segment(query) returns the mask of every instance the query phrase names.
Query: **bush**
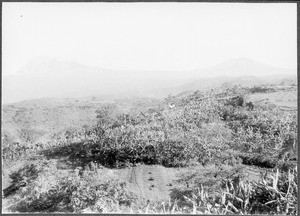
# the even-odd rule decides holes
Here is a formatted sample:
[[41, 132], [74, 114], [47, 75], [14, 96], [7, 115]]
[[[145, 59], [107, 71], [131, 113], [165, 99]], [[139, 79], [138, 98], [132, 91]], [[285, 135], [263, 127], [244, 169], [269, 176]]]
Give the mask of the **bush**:
[[[80, 212], [86, 208], [90, 208], [95, 212], [110, 212], [115, 210], [117, 206], [130, 206], [132, 202], [137, 198], [135, 196], [127, 190], [126, 183], [120, 181], [115, 178], [108, 179], [104, 178], [99, 178], [99, 176], [103, 176], [106, 170], [103, 171], [97, 175], [92, 175], [85, 173], [81, 175], [78, 169], [69, 172], [57, 171], [55, 164], [51, 164], [49, 161], [44, 163], [35, 168], [40, 170], [38, 178], [33, 172], [28, 181], [28, 185], [17, 192], [12, 201], [9, 209], [14, 212]], [[27, 171], [21, 178], [29, 175]], [[22, 174], [23, 169], [17, 172]]]
[[[130, 113], [125, 114], [120, 112], [115, 105], [104, 106], [97, 112], [98, 124], [93, 128], [86, 128], [82, 140], [72, 148], [72, 140], [67, 141], [69, 146], [67, 151], [75, 158], [77, 157], [85, 163], [96, 160], [103, 165], [112, 166], [124, 166], [128, 163], [136, 163], [143, 162], [147, 164], [161, 164], [167, 166], [186, 166], [191, 161], [196, 161], [204, 165], [221, 163], [234, 164], [241, 158], [244, 164], [255, 165], [263, 167], [273, 167], [278, 165], [278, 161], [285, 144], [296, 139], [297, 126], [295, 113], [289, 113], [278, 110], [264, 110], [257, 108], [253, 110], [249, 110], [244, 107], [226, 105], [226, 101], [218, 99], [219, 94], [207, 96], [198, 93], [181, 98], [171, 97], [167, 100], [175, 101], [177, 105], [172, 110], [168, 107], [156, 109], [152, 108], [147, 111]], [[282, 158], [285, 162], [294, 157], [293, 153]], [[238, 96], [233, 102], [241, 102]]]
[[[297, 169], [290, 169], [287, 173], [278, 171], [269, 175], [262, 176], [260, 182], [246, 180], [245, 176], [237, 172], [229, 178], [222, 179], [211, 181], [212, 176], [205, 177], [206, 174], [197, 173], [189, 174], [189, 178], [185, 179], [185, 181], [192, 181], [191, 189], [184, 191], [190, 191], [188, 193], [181, 191], [181, 194], [184, 193], [183, 200], [180, 201], [181, 205], [189, 205], [190, 212], [196, 213], [215, 214], [291, 214], [293, 215], [297, 213], [297, 185], [296, 181], [297, 177]], [[229, 176], [230, 172], [235, 171], [231, 169], [225, 176]], [[211, 172], [204, 171], [204, 173], [209, 173]]]
[[[256, 109], [251, 111], [241, 108], [225, 107], [220, 110], [220, 115], [228, 127], [234, 132], [230, 143], [231, 147], [241, 152], [239, 154], [245, 164], [256, 165], [263, 167], [274, 167], [278, 165], [280, 153], [291, 143], [296, 142], [297, 126], [296, 117], [296, 113], [289, 112], [291, 113], [281, 111], [276, 109], [272, 110], [266, 110]], [[296, 156], [292, 153], [294, 148], [290, 148], [290, 156], [283, 159], [286, 161]]]

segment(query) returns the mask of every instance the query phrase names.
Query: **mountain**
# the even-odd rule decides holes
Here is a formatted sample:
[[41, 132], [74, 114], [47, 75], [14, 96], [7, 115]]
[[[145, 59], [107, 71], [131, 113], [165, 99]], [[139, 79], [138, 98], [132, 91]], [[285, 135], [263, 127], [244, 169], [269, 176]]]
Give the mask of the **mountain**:
[[203, 91], [207, 91], [213, 89], [223, 88], [224, 89], [236, 86], [251, 87], [262, 85], [279, 85], [284, 86], [282, 85], [288, 86], [297, 85], [297, 75], [269, 75], [267, 76], [256, 77], [252, 76], [243, 77], [223, 76], [210, 78], [194, 79], [196, 80], [181, 85], [176, 87], [166, 89], [162, 89], [155, 91], [157, 96], [165, 97], [170, 94], [175, 95], [179, 94], [183, 92], [189, 92], [197, 90]]
[[259, 62], [243, 58], [230, 60], [212, 67], [197, 70], [185, 71], [132, 71], [112, 70], [95, 67], [86, 66], [73, 61], [50, 58], [39, 58], [33, 60], [14, 74], [3, 76], [2, 81], [2, 103], [10, 103], [24, 100], [49, 97], [82, 97], [95, 95], [104, 96], [117, 96], [121, 97], [128, 96], [153, 97], [164, 97], [172, 93], [179, 93], [183, 91], [197, 89], [207, 89], [235, 83], [245, 83], [249, 82], [256, 83], [260, 82], [257, 77], [263, 80], [263, 76], [278, 75], [282, 74], [283, 78], [291, 74], [296, 74], [296, 72], [288, 69], [272, 67]]
[[2, 83], [2, 103], [8, 103], [31, 99], [49, 97], [79, 97], [92, 95], [96, 94], [100, 95], [117, 94], [121, 94], [129, 91], [133, 92], [142, 89], [144, 90], [154, 88], [160, 88], [162, 85], [173, 86], [179, 81], [174, 79], [169, 79], [168, 82], [161, 78], [154, 77], [149, 74], [137, 71], [118, 71], [86, 66], [75, 62], [57, 59], [38, 59], [33, 60], [14, 74], [3, 76]]
[[187, 76], [194, 78], [182, 84], [175, 87], [159, 89], [153, 89], [151, 92], [153, 96], [165, 97], [170, 94], [179, 94], [183, 92], [187, 92], [197, 90], [204, 91], [216, 88], [226, 88], [231, 87], [235, 85], [248, 86], [248, 87], [257, 85], [266, 84], [280, 85], [280, 83], [289, 84], [297, 84], [297, 71], [295, 70], [270, 66], [256, 61], [244, 58], [239, 58], [235, 59], [232, 59], [212, 67], [186, 72]]
[[201, 74], [206, 77], [225, 76], [246, 77], [253, 76], [257, 77], [266, 76], [277, 74], [294, 75], [296, 74], [296, 70], [295, 70], [284, 68], [270, 66], [266, 64], [253, 60], [245, 58], [237, 58], [235, 59], [231, 59], [222, 63], [216, 65], [212, 67], [202, 69], [193, 71], [194, 76]]

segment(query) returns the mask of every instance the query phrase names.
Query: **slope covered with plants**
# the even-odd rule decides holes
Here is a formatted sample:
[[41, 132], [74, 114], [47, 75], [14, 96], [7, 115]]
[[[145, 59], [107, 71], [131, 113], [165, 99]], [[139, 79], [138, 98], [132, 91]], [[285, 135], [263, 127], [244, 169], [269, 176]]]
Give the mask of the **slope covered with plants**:
[[[297, 206], [297, 171], [296, 166], [297, 120], [296, 111], [281, 110], [280, 107], [270, 108], [251, 103], [245, 99], [250, 94], [261, 93], [261, 89], [245, 88], [232, 88], [227, 90], [200, 92], [168, 97], [159, 104], [147, 109], [139, 107], [125, 111], [116, 104], [105, 105], [96, 111], [97, 124], [64, 134], [48, 146], [42, 146], [36, 154], [41, 155], [43, 159], [33, 165], [34, 169], [20, 170], [10, 177], [26, 180], [27, 184], [13, 196], [11, 211], [26, 212], [83, 212], [87, 209], [92, 212], [182, 213], [245, 214], [296, 214]], [[115, 176], [108, 179], [103, 178], [104, 171], [117, 169], [122, 170], [142, 163], [148, 165], [157, 164], [167, 167], [177, 167], [182, 171], [177, 181], [178, 185], [171, 193], [169, 202], [155, 203], [144, 201], [128, 190], [127, 185]], [[72, 166], [68, 171], [57, 171], [51, 160], [65, 156]], [[245, 174], [248, 167], [255, 167], [256, 172], [261, 169], [262, 175], [257, 179], [252, 179]], [[102, 174], [92, 175], [88, 172], [103, 166]], [[39, 184], [41, 176], [46, 178], [47, 186]], [[264, 89], [263, 94], [273, 89]], [[33, 179], [32, 173], [38, 173]], [[45, 176], [51, 176], [51, 182]]]

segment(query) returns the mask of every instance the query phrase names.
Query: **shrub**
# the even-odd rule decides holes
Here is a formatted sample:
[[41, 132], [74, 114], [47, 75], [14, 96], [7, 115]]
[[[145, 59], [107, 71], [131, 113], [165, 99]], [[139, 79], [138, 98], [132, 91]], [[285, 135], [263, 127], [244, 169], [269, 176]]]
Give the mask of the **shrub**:
[[[279, 172], [277, 168], [277, 172], [269, 175], [262, 176], [259, 182], [254, 181], [250, 182], [244, 176], [237, 172], [229, 178], [211, 182], [211, 176], [205, 179], [205, 174], [198, 173], [188, 174], [189, 178], [183, 180], [193, 181], [192, 189], [188, 190], [190, 193], [184, 193], [183, 200], [181, 200], [181, 208], [189, 203], [190, 212], [196, 213], [215, 214], [293, 214], [293, 215], [297, 213], [297, 185], [296, 181], [297, 177], [297, 169], [291, 169], [287, 172]], [[212, 185], [214, 186], [211, 192], [210, 192]], [[229, 176], [228, 173], [224, 176]]]
[[[114, 178], [108, 179], [98, 177], [104, 175], [105, 170], [97, 175], [92, 175], [85, 173], [81, 176], [79, 170], [69, 171], [70, 172], [57, 171], [55, 164], [51, 164], [50, 162], [46, 162], [39, 167], [40, 172], [38, 178], [34, 173], [30, 174], [32, 178], [28, 178], [28, 185], [17, 192], [13, 199], [9, 209], [14, 212], [81, 212], [86, 208], [90, 208], [95, 212], [110, 212], [115, 210], [119, 206], [130, 206], [132, 202], [136, 199], [135, 195], [129, 192], [125, 183]], [[29, 174], [24, 173], [23, 178]], [[23, 169], [17, 173], [21, 173]]]

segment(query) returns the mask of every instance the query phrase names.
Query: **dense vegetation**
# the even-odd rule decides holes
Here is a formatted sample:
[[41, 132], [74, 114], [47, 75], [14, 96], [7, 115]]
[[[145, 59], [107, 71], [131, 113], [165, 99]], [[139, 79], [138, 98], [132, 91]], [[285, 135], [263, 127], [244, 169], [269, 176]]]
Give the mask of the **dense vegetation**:
[[[81, 131], [69, 131], [60, 135], [48, 145], [37, 145], [32, 151], [36, 153], [38, 148], [39, 153], [51, 158], [61, 155], [66, 156], [75, 164], [82, 167], [94, 164], [112, 168], [119, 168], [131, 166], [139, 163], [150, 164], [159, 164], [169, 167], [190, 167], [187, 172], [182, 174], [181, 181], [189, 185], [174, 192], [169, 203], [145, 203], [126, 190], [126, 183], [111, 179], [100, 182], [78, 168], [71, 173], [55, 173], [55, 169], [46, 166], [47, 162], [37, 164], [33, 167], [26, 167], [18, 172], [13, 174], [12, 179], [30, 179], [29, 185], [18, 193], [11, 211], [30, 212], [50, 212], [59, 211], [80, 212], [87, 208], [95, 212], [132, 211], [142, 213], [148, 212], [181, 213], [191, 212], [198, 213], [229, 214], [255, 214], [259, 213], [274, 214], [297, 214], [297, 174], [296, 163], [297, 123], [296, 112], [288, 112], [278, 109], [268, 109], [256, 106], [247, 106], [243, 94], [269, 91], [258, 87], [251, 89], [230, 89], [220, 92], [210, 91], [205, 93], [195, 92], [187, 96], [168, 97], [161, 103], [149, 109], [133, 109], [125, 113], [116, 105], [106, 105], [97, 111], [97, 125], [84, 127]], [[248, 181], [241, 170], [242, 165], [255, 165], [261, 168], [273, 168], [268, 175], [262, 175], [261, 181]], [[20, 156], [29, 151], [28, 147], [17, 146], [12, 150], [5, 149], [4, 160], [14, 159], [9, 154], [13, 152]], [[47, 184], [35, 173], [44, 173], [49, 177]]]

